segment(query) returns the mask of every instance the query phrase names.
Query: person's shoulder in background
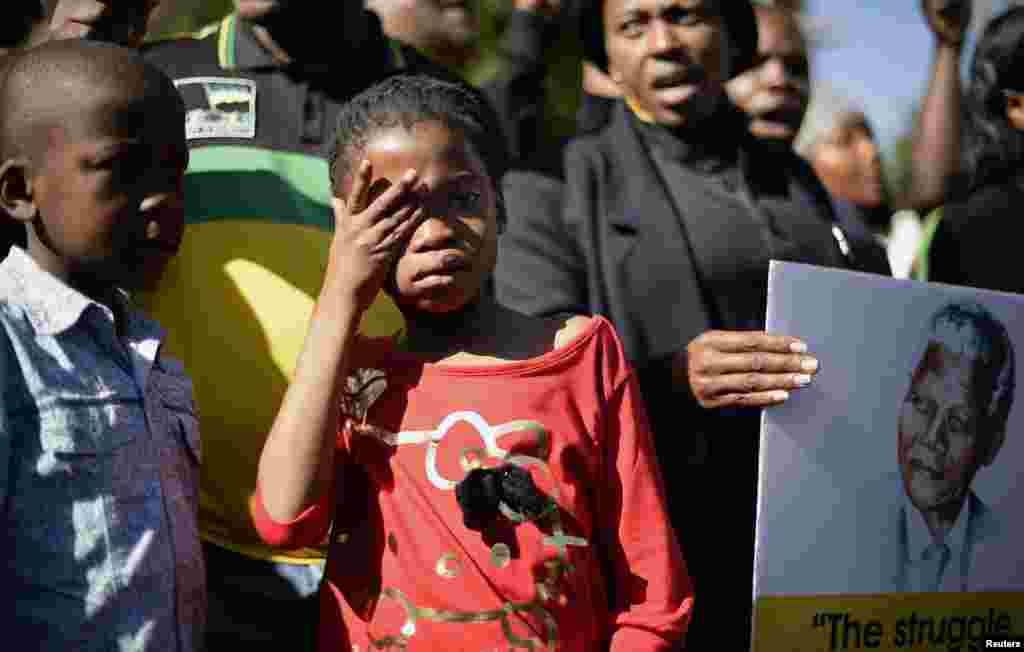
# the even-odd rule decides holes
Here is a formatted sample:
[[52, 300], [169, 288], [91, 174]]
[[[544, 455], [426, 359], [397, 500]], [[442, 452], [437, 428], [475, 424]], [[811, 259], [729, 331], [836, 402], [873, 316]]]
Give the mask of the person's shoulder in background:
[[220, 70], [217, 53], [218, 44], [222, 34], [222, 22], [218, 21], [193, 32], [173, 34], [146, 42], [141, 46], [140, 51], [145, 58], [162, 69], [173, 78], [193, 74], [212, 73]]
[[562, 180], [553, 175], [534, 170], [512, 170], [502, 178], [502, 192], [506, 210], [510, 219], [514, 220], [522, 216], [534, 215], [538, 210], [548, 214], [557, 214], [561, 198]]
[[581, 96], [580, 106], [576, 114], [577, 134], [585, 134], [597, 132], [606, 125], [610, 120], [613, 108], [617, 99], [593, 94], [584, 91]]
[[1019, 208], [1024, 202], [1024, 181], [1019, 176], [983, 186], [945, 206], [928, 250], [928, 281], [1019, 293], [1024, 292], [1024, 273], [1010, 263], [1020, 254], [1021, 248], [1016, 234]]
[[853, 266], [859, 271], [869, 272], [887, 276], [893, 276], [893, 268], [886, 248], [872, 230], [869, 225], [862, 208], [845, 199], [833, 197], [833, 209], [837, 224], [844, 233], [848, 240], [854, 255]]

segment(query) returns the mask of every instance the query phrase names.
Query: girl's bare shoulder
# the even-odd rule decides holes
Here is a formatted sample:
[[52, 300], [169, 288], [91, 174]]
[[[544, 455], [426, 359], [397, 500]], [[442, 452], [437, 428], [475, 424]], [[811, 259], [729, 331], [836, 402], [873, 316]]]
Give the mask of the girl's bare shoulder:
[[594, 318], [586, 315], [568, 315], [557, 318], [561, 323], [557, 325], [557, 329], [554, 340], [554, 349], [556, 350], [564, 347], [575, 341], [581, 336], [592, 328], [594, 324]]

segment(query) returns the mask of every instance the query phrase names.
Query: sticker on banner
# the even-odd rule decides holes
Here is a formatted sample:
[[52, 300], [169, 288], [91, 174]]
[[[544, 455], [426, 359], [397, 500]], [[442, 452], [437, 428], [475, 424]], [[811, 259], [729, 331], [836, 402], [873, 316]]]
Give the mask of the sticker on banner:
[[247, 79], [212, 77], [193, 77], [175, 80], [175, 85], [186, 104], [186, 139], [229, 138], [254, 138], [256, 131], [256, 83]]

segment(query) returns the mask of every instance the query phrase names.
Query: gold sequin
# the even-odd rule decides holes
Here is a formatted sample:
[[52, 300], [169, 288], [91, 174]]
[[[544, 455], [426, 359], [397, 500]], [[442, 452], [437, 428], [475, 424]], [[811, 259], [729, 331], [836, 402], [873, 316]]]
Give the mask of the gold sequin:
[[[507, 641], [515, 648], [534, 650], [555, 650], [558, 642], [558, 627], [554, 617], [545, 609], [539, 596], [535, 596], [533, 600], [523, 603], [504, 603], [500, 609], [477, 612], [461, 612], [440, 610], [414, 606], [399, 589], [389, 588], [382, 592], [382, 597], [398, 602], [405, 611], [407, 617], [400, 634], [371, 640], [374, 648], [379, 650], [406, 649], [409, 641], [415, 633], [417, 621], [422, 619], [438, 623], [463, 624], [472, 624], [498, 621]], [[510, 618], [513, 613], [529, 613], [544, 622], [547, 638], [547, 644], [533, 636], [521, 637], [514, 632]]]
[[467, 473], [483, 466], [483, 459], [487, 457], [487, 450], [477, 447], [466, 447], [461, 452], [459, 459], [461, 468]]
[[498, 568], [505, 568], [511, 563], [511, 549], [507, 544], [499, 543], [492, 546], [491, 553], [492, 563]]
[[436, 565], [436, 573], [441, 577], [452, 579], [460, 576], [462, 572], [462, 566], [461, 562], [455, 554], [451, 553], [445, 553], [438, 561]]
[[[565, 532], [559, 507], [560, 497], [559, 485], [545, 460], [551, 453], [551, 437], [541, 424], [531, 421], [514, 421], [491, 428], [476, 413], [457, 413], [442, 423], [443, 428], [433, 431], [403, 432], [400, 437], [407, 443], [428, 443], [425, 460], [428, 478], [439, 490], [450, 491], [455, 488], [456, 482], [439, 475], [436, 466], [437, 448], [451, 424], [451, 419], [468, 421], [479, 429], [486, 447], [466, 447], [461, 450], [458, 461], [464, 472], [483, 467], [487, 458], [496, 458], [523, 468], [535, 467], [551, 481], [551, 504], [549, 509], [532, 519], [516, 512], [504, 504], [498, 505], [504, 515], [514, 522], [533, 520], [536, 527], [544, 532], [544, 544], [554, 549], [556, 555], [544, 563], [547, 577], [536, 583], [534, 595], [529, 601], [503, 604], [501, 608], [476, 612], [440, 610], [414, 604], [397, 588], [385, 588], [380, 598], [398, 602], [407, 617], [400, 630], [380, 639], [371, 638], [373, 650], [405, 650], [417, 631], [417, 624], [419, 620], [454, 625], [471, 625], [477, 623], [498, 622], [510, 648], [552, 652], [558, 647], [559, 631], [555, 618], [545, 605], [552, 603], [566, 607], [569, 599], [560, 589], [559, 580], [576, 570], [569, 560], [568, 547], [590, 545], [585, 539], [569, 535]], [[531, 430], [536, 436], [536, 456], [509, 453], [497, 446], [497, 440], [503, 435], [517, 430]], [[464, 574], [463, 564], [454, 553], [446, 553], [436, 562], [435, 571], [440, 577], [453, 578]], [[542, 627], [543, 633], [522, 635], [513, 628], [514, 614], [529, 614], [534, 622]], [[512, 560], [512, 549], [506, 544], [500, 543], [491, 547], [491, 561], [499, 569], [508, 567]], [[397, 555], [397, 544], [392, 533], [387, 538], [389, 548]], [[400, 436], [395, 435], [396, 445]]]
[[335, 542], [339, 544], [343, 544], [347, 542], [349, 538], [349, 533], [345, 532], [341, 532], [335, 535]]

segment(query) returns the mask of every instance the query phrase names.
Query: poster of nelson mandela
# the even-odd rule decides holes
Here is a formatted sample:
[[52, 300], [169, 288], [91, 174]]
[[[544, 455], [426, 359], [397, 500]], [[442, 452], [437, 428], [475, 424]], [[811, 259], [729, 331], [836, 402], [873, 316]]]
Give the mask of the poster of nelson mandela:
[[[812, 611], [799, 617], [827, 646], [969, 650], [1024, 634], [1024, 409], [1017, 395], [1019, 354], [1024, 350], [1024, 296], [773, 262], [769, 282], [767, 331], [802, 338], [821, 365], [811, 385], [795, 392], [785, 404], [765, 410], [762, 422], [754, 597], [761, 628], [773, 628], [797, 599], [806, 601]], [[835, 621], [814, 621], [815, 614], [834, 612]]]

